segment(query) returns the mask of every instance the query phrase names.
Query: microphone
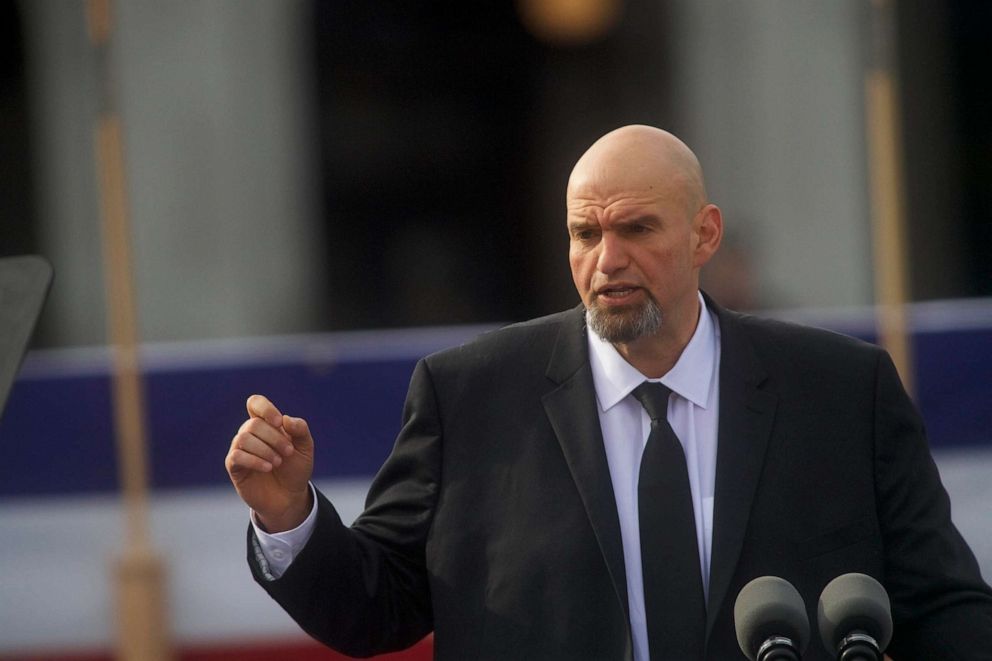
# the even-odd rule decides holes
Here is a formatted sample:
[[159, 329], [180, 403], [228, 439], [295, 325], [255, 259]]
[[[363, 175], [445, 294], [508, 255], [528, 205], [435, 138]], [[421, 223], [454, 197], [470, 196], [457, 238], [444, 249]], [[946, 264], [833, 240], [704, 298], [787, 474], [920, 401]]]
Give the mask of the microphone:
[[890, 641], [893, 627], [888, 596], [883, 586], [872, 577], [858, 573], [850, 573], [836, 577], [822, 591], [818, 605], [818, 625], [823, 642], [831, 656], [841, 661], [882, 661], [884, 650]]
[[809, 641], [810, 625], [804, 601], [794, 586], [782, 578], [770, 576], [755, 578], [741, 589], [734, 606], [735, 629], [740, 648], [750, 661], [799, 661]]

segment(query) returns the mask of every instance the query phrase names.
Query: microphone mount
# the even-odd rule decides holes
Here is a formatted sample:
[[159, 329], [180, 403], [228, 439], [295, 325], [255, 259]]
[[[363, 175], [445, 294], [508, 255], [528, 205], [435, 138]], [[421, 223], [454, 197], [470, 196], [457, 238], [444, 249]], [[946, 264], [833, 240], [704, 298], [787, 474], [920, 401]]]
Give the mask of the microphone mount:
[[883, 657], [876, 639], [864, 631], [853, 631], [847, 635], [839, 642], [837, 652], [839, 661], [882, 661]]
[[797, 643], [790, 638], [783, 636], [770, 636], [759, 648], [756, 657], [756, 661], [800, 661], [800, 657]]

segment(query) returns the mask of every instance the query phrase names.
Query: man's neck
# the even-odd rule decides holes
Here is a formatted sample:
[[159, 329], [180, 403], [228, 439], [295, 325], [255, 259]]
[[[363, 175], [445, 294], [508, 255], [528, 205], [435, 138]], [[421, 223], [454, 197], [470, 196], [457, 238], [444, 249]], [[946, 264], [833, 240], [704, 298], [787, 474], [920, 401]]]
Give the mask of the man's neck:
[[619, 354], [631, 365], [648, 378], [660, 378], [669, 372], [675, 365], [694, 334], [701, 312], [701, 307], [697, 298], [694, 314], [687, 315], [686, 319], [682, 320], [663, 317], [663, 324], [658, 333], [640, 338], [628, 343], [618, 343], [613, 345]]

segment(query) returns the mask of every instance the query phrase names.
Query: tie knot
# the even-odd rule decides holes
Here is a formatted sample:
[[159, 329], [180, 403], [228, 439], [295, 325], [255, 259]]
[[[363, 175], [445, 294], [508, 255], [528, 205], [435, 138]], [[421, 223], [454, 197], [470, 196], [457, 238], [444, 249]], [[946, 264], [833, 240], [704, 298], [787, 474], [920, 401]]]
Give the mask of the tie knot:
[[659, 382], [650, 382], [646, 381], [632, 391], [633, 396], [638, 400], [645, 409], [652, 421], [663, 420], [667, 420], [667, 416], [668, 400], [671, 393], [671, 389]]

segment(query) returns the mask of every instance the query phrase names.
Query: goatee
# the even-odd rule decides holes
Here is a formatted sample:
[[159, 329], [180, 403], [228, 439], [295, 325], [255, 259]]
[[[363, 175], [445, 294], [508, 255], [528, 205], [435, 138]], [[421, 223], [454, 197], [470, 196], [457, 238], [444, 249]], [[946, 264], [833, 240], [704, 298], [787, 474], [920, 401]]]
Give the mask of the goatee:
[[662, 324], [662, 311], [654, 299], [649, 295], [643, 304], [625, 306], [618, 308], [607, 308], [594, 301], [591, 305], [587, 306], [589, 327], [603, 339], [612, 344], [629, 343], [641, 337], [658, 333]]

